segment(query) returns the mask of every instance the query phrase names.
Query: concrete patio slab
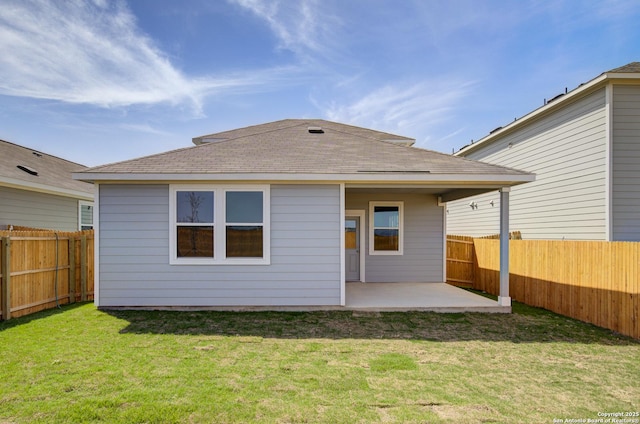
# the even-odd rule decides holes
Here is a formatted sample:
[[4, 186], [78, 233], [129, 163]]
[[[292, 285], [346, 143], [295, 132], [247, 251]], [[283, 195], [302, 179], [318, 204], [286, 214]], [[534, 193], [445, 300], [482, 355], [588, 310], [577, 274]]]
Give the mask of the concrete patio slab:
[[381, 311], [424, 311], [447, 312], [472, 312], [511, 313], [511, 307], [498, 306], [498, 302], [445, 283], [364, 283], [355, 282], [346, 284], [346, 302], [345, 309], [354, 310]]

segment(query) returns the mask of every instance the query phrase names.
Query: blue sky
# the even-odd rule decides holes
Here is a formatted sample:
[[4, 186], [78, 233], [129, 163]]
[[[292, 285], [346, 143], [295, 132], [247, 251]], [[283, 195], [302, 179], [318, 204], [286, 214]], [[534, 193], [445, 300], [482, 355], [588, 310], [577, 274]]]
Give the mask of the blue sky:
[[321, 118], [386, 131], [415, 138], [419, 147], [449, 153], [542, 105], [544, 99], [572, 89], [604, 72], [640, 59], [640, 3], [636, 0], [514, 0], [510, 1], [454, 0], [298, 0], [265, 1], [255, 0], [140, 0], [120, 1], [98, 0], [0, 0], [0, 138], [88, 165], [119, 161], [191, 145], [191, 137], [287, 118]]

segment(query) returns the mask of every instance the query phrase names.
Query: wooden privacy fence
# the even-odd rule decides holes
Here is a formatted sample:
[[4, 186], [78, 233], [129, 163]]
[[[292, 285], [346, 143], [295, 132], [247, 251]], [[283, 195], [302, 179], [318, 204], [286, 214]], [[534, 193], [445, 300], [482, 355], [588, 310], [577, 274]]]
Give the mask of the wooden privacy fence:
[[[515, 300], [532, 306], [541, 307], [557, 313], [601, 326], [635, 338], [640, 338], [640, 243], [634, 242], [568, 241], [543, 240], [510, 240], [510, 296]], [[473, 248], [470, 256], [464, 256], [465, 260], [473, 260], [473, 288], [497, 295], [499, 291], [499, 240], [473, 239]], [[469, 254], [468, 250], [464, 252], [452, 248], [452, 253]]]
[[55, 307], [60, 304], [72, 303], [78, 301], [92, 300], [94, 291], [94, 273], [93, 230], [76, 232], [32, 231], [0, 231], [0, 313], [3, 320], [30, 314], [38, 311]]
[[[447, 268], [447, 282], [458, 287], [469, 288], [474, 288], [475, 283], [476, 263], [474, 256], [474, 238], [469, 236], [447, 235], [447, 242], [446, 264]], [[515, 240], [521, 240], [522, 238], [520, 231], [514, 231], [509, 234], [510, 239]], [[489, 236], [481, 237], [481, 239], [498, 239], [500, 235], [491, 235]]]
[[446, 258], [446, 267], [447, 283], [466, 288], [473, 288], [475, 279], [474, 243], [472, 237], [462, 236], [447, 235]]

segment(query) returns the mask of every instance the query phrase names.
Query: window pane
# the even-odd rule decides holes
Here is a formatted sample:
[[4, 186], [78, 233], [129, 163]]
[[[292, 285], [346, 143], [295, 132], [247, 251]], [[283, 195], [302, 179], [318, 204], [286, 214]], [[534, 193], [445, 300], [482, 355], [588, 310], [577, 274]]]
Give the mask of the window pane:
[[188, 223], [214, 223], [214, 193], [209, 191], [179, 191], [177, 194], [177, 222]]
[[356, 220], [350, 219], [345, 219], [345, 249], [357, 249], [357, 224]]
[[177, 257], [204, 257], [213, 258], [214, 254], [214, 228], [210, 226], [177, 226]]
[[399, 230], [393, 229], [374, 229], [374, 250], [379, 251], [399, 251]]
[[226, 192], [226, 223], [263, 223], [263, 192], [243, 192]]
[[227, 226], [226, 231], [226, 257], [263, 257], [263, 226]]
[[374, 206], [374, 227], [384, 227], [399, 228], [399, 208], [396, 206]]

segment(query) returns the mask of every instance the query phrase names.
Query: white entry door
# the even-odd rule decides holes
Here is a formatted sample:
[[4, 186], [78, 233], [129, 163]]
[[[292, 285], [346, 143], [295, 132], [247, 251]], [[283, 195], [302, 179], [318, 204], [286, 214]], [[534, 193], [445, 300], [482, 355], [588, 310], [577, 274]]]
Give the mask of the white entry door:
[[344, 235], [345, 239], [345, 262], [346, 269], [345, 276], [347, 281], [360, 281], [360, 221], [359, 217], [353, 217], [347, 216], [345, 219]]

